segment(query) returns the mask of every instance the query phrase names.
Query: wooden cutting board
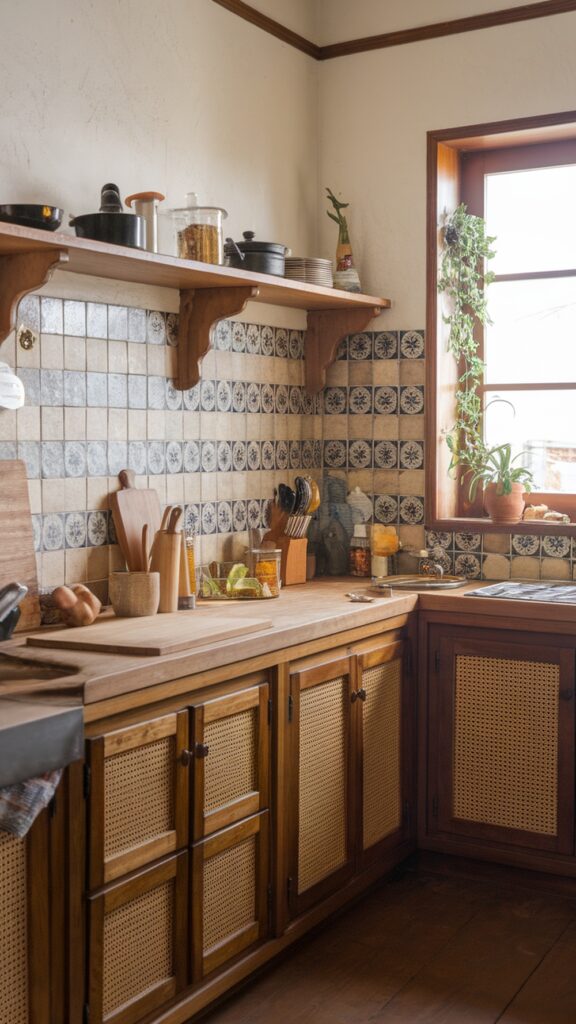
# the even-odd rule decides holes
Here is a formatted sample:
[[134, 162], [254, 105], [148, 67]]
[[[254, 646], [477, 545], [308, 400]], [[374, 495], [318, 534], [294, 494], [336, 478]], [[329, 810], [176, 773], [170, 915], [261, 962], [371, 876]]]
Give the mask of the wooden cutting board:
[[0, 588], [13, 581], [25, 584], [30, 590], [21, 605], [21, 617], [17, 627], [18, 631], [37, 628], [40, 624], [40, 612], [36, 563], [26, 470], [25, 464], [18, 460], [0, 461]]
[[244, 619], [235, 622], [224, 614], [216, 614], [212, 610], [198, 609], [139, 618], [120, 618], [104, 616], [88, 627], [72, 628], [32, 635], [27, 638], [27, 643], [31, 646], [93, 651], [116, 654], [158, 656], [169, 654], [195, 647], [214, 643], [267, 629], [272, 626], [271, 620], [263, 618]]
[[135, 476], [131, 470], [124, 470], [118, 475], [123, 488], [110, 496], [112, 514], [120, 548], [130, 568], [134, 571], [144, 570], [141, 561], [142, 539], [143, 526], [148, 523], [148, 542], [150, 546], [161, 523], [161, 508], [157, 491], [153, 489], [139, 489], [135, 487]]

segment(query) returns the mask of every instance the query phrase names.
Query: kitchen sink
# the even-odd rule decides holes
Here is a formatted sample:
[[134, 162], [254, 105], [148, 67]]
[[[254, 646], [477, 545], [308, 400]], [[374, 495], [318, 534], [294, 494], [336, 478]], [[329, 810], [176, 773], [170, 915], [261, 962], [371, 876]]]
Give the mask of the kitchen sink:
[[465, 597], [474, 597], [532, 601], [560, 604], [576, 604], [576, 584], [559, 581], [542, 582], [520, 581], [505, 581], [505, 582], [489, 585], [466, 593]]
[[441, 577], [422, 574], [408, 574], [402, 575], [383, 577], [378, 582], [373, 584], [370, 589], [377, 591], [388, 588], [411, 590], [439, 590], [454, 589], [465, 585], [468, 581], [465, 577], [445, 574]]

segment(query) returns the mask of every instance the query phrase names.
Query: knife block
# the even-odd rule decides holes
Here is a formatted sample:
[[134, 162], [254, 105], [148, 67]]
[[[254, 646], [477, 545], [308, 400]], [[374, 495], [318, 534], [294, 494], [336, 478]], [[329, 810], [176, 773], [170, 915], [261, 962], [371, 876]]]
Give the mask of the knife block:
[[276, 547], [281, 550], [281, 579], [284, 586], [296, 585], [306, 582], [306, 570], [307, 538], [294, 538], [287, 536], [284, 532], [289, 516], [273, 504], [271, 512], [271, 523], [270, 528], [263, 538], [263, 542], [272, 541]]

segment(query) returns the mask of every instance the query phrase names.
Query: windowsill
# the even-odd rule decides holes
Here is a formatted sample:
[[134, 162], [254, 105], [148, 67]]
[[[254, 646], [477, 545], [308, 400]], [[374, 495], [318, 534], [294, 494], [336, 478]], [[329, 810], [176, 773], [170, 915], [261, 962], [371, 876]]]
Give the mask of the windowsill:
[[426, 521], [427, 529], [438, 532], [458, 532], [491, 533], [542, 535], [552, 536], [561, 534], [565, 536], [576, 537], [576, 523], [565, 524], [561, 523], [556, 524], [540, 520], [522, 521], [512, 524], [497, 524], [485, 518], [459, 517], [440, 519], [427, 516]]

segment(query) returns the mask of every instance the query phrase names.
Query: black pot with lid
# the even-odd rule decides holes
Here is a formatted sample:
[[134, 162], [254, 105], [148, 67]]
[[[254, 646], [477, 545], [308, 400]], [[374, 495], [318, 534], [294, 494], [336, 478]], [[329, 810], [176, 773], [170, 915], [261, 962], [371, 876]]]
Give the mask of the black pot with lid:
[[101, 190], [101, 203], [99, 212], [73, 217], [69, 222], [75, 229], [77, 236], [113, 244], [123, 245], [141, 249], [146, 249], [146, 220], [141, 216], [123, 211], [122, 203], [118, 186], [112, 183], [106, 183]]
[[289, 251], [283, 244], [266, 242], [255, 240], [255, 231], [244, 231], [242, 241], [234, 242], [231, 238], [227, 238], [224, 248], [225, 265], [232, 268], [284, 277], [285, 272], [285, 257]]

